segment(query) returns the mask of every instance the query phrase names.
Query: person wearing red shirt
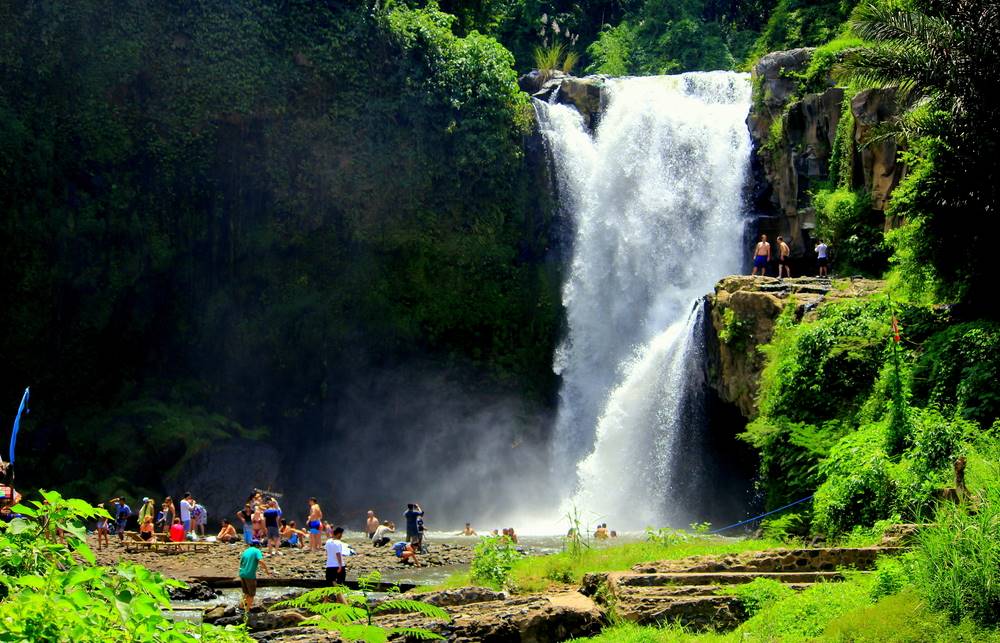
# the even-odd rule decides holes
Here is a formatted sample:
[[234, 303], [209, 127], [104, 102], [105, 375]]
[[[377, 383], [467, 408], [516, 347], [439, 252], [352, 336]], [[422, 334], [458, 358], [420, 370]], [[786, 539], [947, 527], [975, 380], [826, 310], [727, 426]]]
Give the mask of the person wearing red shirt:
[[185, 538], [185, 530], [180, 518], [175, 518], [174, 523], [170, 528], [169, 537], [172, 542], [182, 542]]

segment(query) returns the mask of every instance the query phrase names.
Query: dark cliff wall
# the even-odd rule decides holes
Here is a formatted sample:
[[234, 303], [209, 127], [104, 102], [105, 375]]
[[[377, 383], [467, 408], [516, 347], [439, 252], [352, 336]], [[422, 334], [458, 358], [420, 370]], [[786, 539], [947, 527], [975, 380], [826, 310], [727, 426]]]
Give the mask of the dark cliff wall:
[[851, 96], [827, 78], [826, 87], [817, 92], [806, 91], [803, 80], [815, 49], [803, 48], [771, 53], [761, 58], [752, 70], [754, 101], [747, 122], [755, 147], [753, 162], [753, 204], [760, 232], [773, 236], [781, 235], [789, 242], [793, 257], [810, 257], [817, 226], [817, 215], [812, 196], [818, 189], [843, 187], [868, 193], [872, 212], [881, 214], [892, 191], [898, 184], [906, 169], [898, 159], [899, 146], [893, 136], [871, 141], [876, 129], [897, 113], [894, 93], [889, 90], [867, 90]]

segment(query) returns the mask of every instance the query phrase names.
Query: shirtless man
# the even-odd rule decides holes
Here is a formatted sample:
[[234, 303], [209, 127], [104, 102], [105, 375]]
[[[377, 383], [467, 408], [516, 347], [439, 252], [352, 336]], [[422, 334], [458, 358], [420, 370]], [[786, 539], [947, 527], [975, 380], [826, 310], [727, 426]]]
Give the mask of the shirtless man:
[[316, 498], [312, 496], [309, 500], [309, 513], [307, 521], [307, 526], [309, 534], [310, 548], [311, 551], [319, 551], [322, 546], [322, 534], [321, 534], [323, 514]]
[[759, 241], [756, 245], [754, 256], [754, 260], [752, 272], [752, 276], [756, 276], [759, 267], [761, 276], [766, 276], [767, 265], [771, 257], [771, 248], [766, 235], [762, 234]]
[[780, 235], [777, 238], [779, 254], [778, 266], [779, 270], [778, 278], [781, 279], [783, 271], [784, 271], [786, 277], [791, 278], [790, 272], [790, 268], [788, 264], [788, 260], [790, 253], [790, 248]]
[[369, 539], [372, 539], [375, 532], [380, 525], [380, 523], [373, 510], [369, 510], [367, 513], [366, 528], [366, 532]]
[[471, 523], [465, 523], [465, 528], [456, 535], [471, 536], [478, 536], [477, 532], [471, 527]]

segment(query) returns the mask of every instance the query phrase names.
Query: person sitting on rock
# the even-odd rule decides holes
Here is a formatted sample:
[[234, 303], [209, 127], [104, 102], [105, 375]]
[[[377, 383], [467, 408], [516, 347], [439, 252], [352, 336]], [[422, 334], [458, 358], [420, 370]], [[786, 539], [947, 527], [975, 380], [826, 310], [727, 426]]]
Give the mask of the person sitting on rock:
[[217, 541], [224, 543], [235, 543], [239, 539], [235, 529], [228, 519], [223, 519], [221, 529], [217, 536]]
[[281, 536], [281, 547], [303, 548], [306, 532], [297, 528], [295, 521], [287, 521], [283, 519], [281, 523], [280, 538]]

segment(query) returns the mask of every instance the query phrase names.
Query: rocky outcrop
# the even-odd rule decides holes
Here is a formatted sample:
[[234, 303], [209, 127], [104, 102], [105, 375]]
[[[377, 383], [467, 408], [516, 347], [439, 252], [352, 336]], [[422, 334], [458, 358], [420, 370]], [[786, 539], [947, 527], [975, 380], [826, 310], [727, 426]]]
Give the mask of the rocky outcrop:
[[845, 279], [833, 281], [813, 278], [778, 279], [767, 277], [729, 276], [717, 283], [714, 294], [708, 298], [709, 316], [714, 332], [709, 333], [710, 384], [722, 401], [736, 406], [745, 418], [756, 417], [756, 399], [759, 380], [765, 358], [758, 349], [771, 341], [776, 320], [788, 304], [796, 306], [794, 313], [797, 321], [814, 314], [818, 308], [828, 302], [865, 296], [884, 288], [884, 282], [865, 279]]
[[519, 86], [534, 98], [542, 101], [570, 105], [576, 108], [583, 118], [585, 126], [592, 131], [596, 129], [606, 104], [606, 96], [604, 88], [607, 77], [599, 75], [586, 76], [581, 78], [570, 76], [558, 71], [551, 72], [546, 76], [535, 70], [519, 78]]
[[[799, 78], [808, 67], [813, 50], [808, 48], [767, 54], [753, 68], [754, 101], [747, 121], [756, 151], [752, 164], [754, 183], [754, 203], [759, 215], [759, 230], [772, 236], [781, 235], [789, 242], [793, 257], [809, 256], [817, 219], [811, 204], [811, 194], [820, 182], [830, 180], [830, 163], [844, 109], [845, 91], [831, 82], [822, 92], [802, 94]], [[891, 137], [871, 141], [874, 128], [898, 113], [893, 90], [865, 90], [850, 99], [850, 114], [854, 119], [846, 138], [853, 143], [849, 165], [852, 169], [849, 181], [852, 188], [871, 191], [873, 209], [883, 211], [890, 194], [902, 178], [903, 168], [897, 159], [898, 145]]]
[[884, 211], [890, 194], [902, 178], [904, 167], [898, 160], [899, 145], [893, 137], [882, 138], [872, 142], [876, 127], [895, 115], [898, 111], [894, 90], [869, 89], [861, 92], [852, 98], [851, 109], [855, 120], [854, 141], [860, 148], [859, 163], [855, 165], [856, 174], [861, 171], [855, 182], [861, 181], [872, 197], [872, 207], [877, 210]]
[[407, 615], [394, 615], [377, 618], [378, 624], [389, 627], [421, 627], [435, 632], [449, 640], [463, 643], [476, 641], [495, 642], [547, 643], [595, 635], [600, 632], [604, 622], [603, 612], [593, 600], [577, 592], [566, 592], [556, 594], [515, 597], [506, 600], [477, 602], [462, 606], [446, 608], [452, 618], [450, 622]]

